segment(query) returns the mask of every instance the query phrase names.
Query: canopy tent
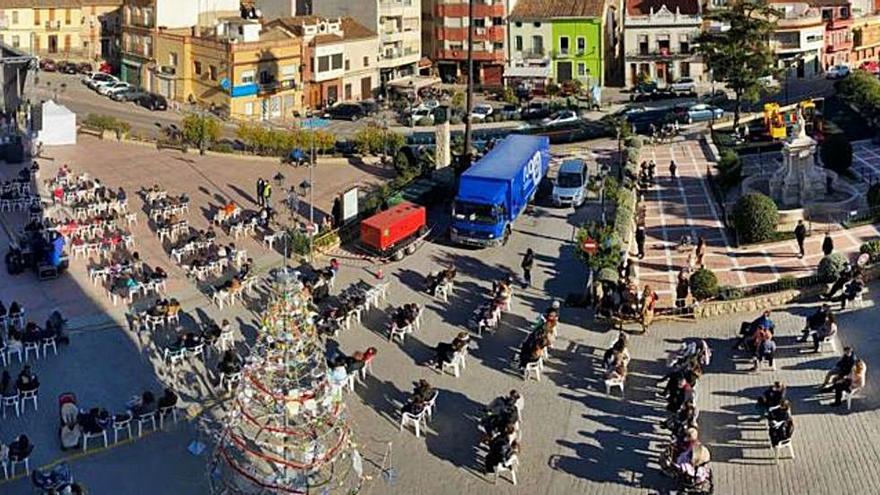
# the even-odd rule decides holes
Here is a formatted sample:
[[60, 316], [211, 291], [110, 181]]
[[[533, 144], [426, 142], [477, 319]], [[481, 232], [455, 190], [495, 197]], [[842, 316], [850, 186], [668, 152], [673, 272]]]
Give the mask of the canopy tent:
[[41, 128], [38, 133], [37, 141], [42, 143], [45, 146], [54, 146], [76, 144], [76, 115], [71, 110], [50, 100], [42, 103], [38, 108], [41, 115]]
[[404, 91], [409, 90], [413, 90], [417, 91], [422, 88], [431, 86], [442, 83], [441, 82], [440, 78], [427, 76], [406, 76], [388, 82], [389, 87], [396, 90], [400, 90]]

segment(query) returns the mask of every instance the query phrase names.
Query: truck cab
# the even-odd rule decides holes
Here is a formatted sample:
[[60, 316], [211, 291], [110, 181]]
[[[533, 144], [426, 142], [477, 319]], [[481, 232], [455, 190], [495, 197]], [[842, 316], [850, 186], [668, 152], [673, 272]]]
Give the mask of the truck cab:
[[563, 162], [554, 181], [552, 196], [554, 205], [559, 206], [565, 206], [570, 205], [574, 207], [578, 207], [585, 203], [588, 179], [588, 170], [586, 165], [583, 160], [577, 159], [571, 159]]

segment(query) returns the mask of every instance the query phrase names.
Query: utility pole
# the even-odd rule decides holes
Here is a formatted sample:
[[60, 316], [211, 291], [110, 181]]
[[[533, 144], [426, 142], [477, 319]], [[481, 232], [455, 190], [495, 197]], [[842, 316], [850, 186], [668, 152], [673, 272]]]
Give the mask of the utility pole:
[[471, 114], [473, 110], [473, 100], [474, 94], [473, 79], [474, 68], [473, 59], [474, 11], [474, 0], [468, 0], [468, 35], [467, 58], [467, 68], [468, 72], [466, 98], [465, 121], [464, 149], [462, 159], [463, 163], [462, 170], [466, 166], [470, 166], [472, 161], [471, 152], [472, 131]]

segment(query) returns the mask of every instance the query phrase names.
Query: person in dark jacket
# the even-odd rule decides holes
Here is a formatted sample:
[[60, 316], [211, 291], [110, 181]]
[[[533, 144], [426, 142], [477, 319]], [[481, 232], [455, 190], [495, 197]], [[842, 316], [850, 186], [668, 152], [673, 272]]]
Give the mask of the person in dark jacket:
[[825, 256], [831, 255], [834, 250], [834, 243], [829, 231], [826, 231], [824, 239], [822, 245], [822, 250]]
[[806, 228], [803, 223], [803, 220], [799, 220], [794, 232], [799, 252], [799, 258], [803, 258], [805, 254], [805, 249], [804, 247], [806, 235]]
[[265, 205], [264, 200], [264, 193], [266, 182], [263, 178], [258, 178], [256, 185], [256, 197], [257, 205], [261, 207]]
[[818, 388], [822, 388], [831, 383], [834, 379], [847, 376], [851, 372], [855, 362], [858, 359], [852, 347], [845, 347], [843, 351], [843, 355], [831, 370], [829, 370], [823, 382]]
[[645, 254], [645, 248], [646, 234], [645, 229], [643, 225], [638, 225], [635, 235], [635, 238], [637, 246], [637, 250], [638, 258], [640, 259], [644, 258]]
[[521, 267], [523, 271], [523, 288], [528, 288], [531, 284], [531, 271], [534, 265], [534, 253], [532, 249], [528, 248], [523, 258], [521, 263]]
[[786, 388], [784, 384], [778, 381], [776, 381], [767, 389], [763, 393], [757, 400], [757, 405], [762, 414], [765, 414], [772, 409], [780, 405], [785, 400]]

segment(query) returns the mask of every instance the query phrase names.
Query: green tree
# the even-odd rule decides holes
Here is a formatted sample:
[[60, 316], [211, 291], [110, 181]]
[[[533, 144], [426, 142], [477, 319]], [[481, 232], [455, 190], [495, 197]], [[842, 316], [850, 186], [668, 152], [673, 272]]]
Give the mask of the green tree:
[[721, 154], [719, 161], [716, 166], [718, 173], [720, 186], [725, 192], [740, 184], [742, 180], [742, 161], [738, 154], [734, 151], [726, 148]]
[[830, 134], [820, 147], [820, 156], [825, 167], [839, 173], [843, 173], [851, 167], [853, 158], [853, 149], [851, 144], [844, 134], [839, 133]]
[[502, 100], [507, 103], [514, 104], [518, 103], [519, 101], [518, 97], [517, 97], [513, 88], [508, 86], [504, 88], [502, 95]]
[[220, 124], [218, 120], [212, 117], [194, 113], [190, 113], [185, 116], [182, 122], [183, 134], [184, 140], [194, 145], [198, 145], [202, 155], [209, 146], [219, 138], [220, 132]]
[[744, 243], [752, 243], [765, 241], [770, 239], [774, 236], [778, 222], [778, 207], [768, 196], [758, 193], [750, 193], [741, 197], [737, 202], [734, 208], [734, 221], [739, 240]]
[[552, 101], [555, 97], [559, 95], [560, 91], [560, 86], [555, 83], [551, 83], [546, 86], [545, 90], [547, 95], [550, 99]]
[[775, 56], [772, 47], [767, 41], [775, 30], [776, 20], [780, 17], [780, 13], [768, 5], [767, 0], [735, 0], [724, 9], [713, 9], [704, 15], [705, 20], [730, 27], [726, 30], [715, 29], [704, 31], [696, 40], [697, 50], [702, 56], [716, 81], [724, 82], [729, 90], [735, 93], [734, 128], [739, 124], [743, 101], [756, 102], [765, 86], [759, 78], [775, 74]]
[[463, 109], [465, 104], [465, 93], [461, 91], [456, 91], [453, 95], [451, 99], [452, 108]]
[[690, 280], [691, 292], [694, 298], [700, 301], [715, 297], [719, 292], [719, 288], [717, 276], [710, 270], [703, 266], [691, 275]]

